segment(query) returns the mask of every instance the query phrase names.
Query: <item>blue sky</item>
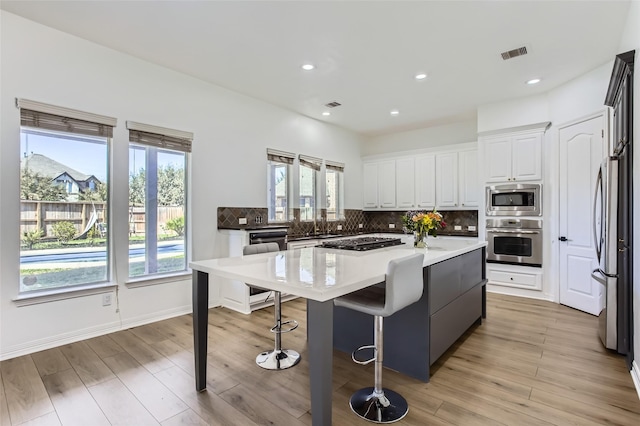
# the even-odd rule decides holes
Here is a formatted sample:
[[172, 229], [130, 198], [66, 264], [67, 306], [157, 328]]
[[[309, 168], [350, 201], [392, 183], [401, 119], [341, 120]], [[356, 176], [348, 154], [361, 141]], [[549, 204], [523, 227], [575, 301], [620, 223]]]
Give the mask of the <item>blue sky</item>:
[[[108, 152], [106, 143], [96, 138], [80, 136], [67, 138], [46, 136], [40, 133], [30, 131], [21, 133], [21, 157], [30, 155], [31, 153], [44, 155], [82, 173], [95, 176], [102, 181], [106, 181], [107, 171], [107, 160]], [[167, 153], [159, 153], [158, 158], [159, 167], [171, 164], [181, 168], [184, 164], [184, 158], [181, 153], [174, 155]], [[145, 158], [143, 150], [130, 150], [129, 161], [129, 171], [137, 172], [140, 168], [144, 168]]]

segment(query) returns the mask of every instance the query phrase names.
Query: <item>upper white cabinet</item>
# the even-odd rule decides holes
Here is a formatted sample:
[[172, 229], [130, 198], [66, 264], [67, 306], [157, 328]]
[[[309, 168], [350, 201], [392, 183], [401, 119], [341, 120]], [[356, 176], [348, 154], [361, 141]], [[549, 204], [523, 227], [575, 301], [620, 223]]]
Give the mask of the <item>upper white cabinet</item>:
[[458, 207], [458, 153], [454, 152], [452, 153], [436, 154], [436, 205], [439, 210], [443, 207]]
[[414, 158], [405, 158], [396, 160], [395, 168], [396, 172], [396, 207], [409, 209], [415, 207], [415, 193], [416, 181], [414, 164]]
[[480, 199], [480, 188], [478, 176], [478, 150], [460, 151], [459, 154], [459, 195], [460, 207], [464, 208], [473, 207], [478, 207]]
[[479, 206], [480, 192], [478, 178], [478, 151], [471, 142], [444, 150], [379, 160], [364, 160], [363, 165], [363, 206], [365, 210], [410, 210], [414, 209], [425, 210], [439, 209], [444, 210], [452, 210], [469, 208], [475, 209]]
[[415, 185], [416, 208], [433, 209], [436, 205], [436, 178], [435, 155], [423, 155], [415, 157], [415, 174], [416, 178]]
[[396, 173], [395, 160], [386, 160], [384, 161], [363, 163], [363, 205], [365, 209], [388, 208], [392, 208], [396, 206]]
[[483, 162], [486, 182], [506, 182], [538, 180], [542, 180], [542, 145], [544, 130], [547, 124], [543, 122], [545, 126], [533, 131], [514, 133], [506, 133], [481, 138], [480, 142], [484, 152]]

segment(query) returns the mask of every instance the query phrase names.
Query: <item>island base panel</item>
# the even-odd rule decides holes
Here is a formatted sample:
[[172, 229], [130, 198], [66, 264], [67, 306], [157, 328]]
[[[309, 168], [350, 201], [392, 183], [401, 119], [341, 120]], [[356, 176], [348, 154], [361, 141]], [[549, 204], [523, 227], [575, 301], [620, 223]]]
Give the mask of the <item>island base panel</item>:
[[204, 272], [194, 270], [192, 279], [193, 315], [194, 355], [196, 379], [196, 389], [198, 392], [206, 390], [207, 343], [208, 325], [208, 296], [209, 290], [208, 286], [209, 274]]
[[307, 299], [307, 316], [308, 348], [310, 379], [312, 426], [330, 426], [332, 422], [332, 379], [333, 357], [333, 319], [334, 307], [333, 300], [319, 302]]

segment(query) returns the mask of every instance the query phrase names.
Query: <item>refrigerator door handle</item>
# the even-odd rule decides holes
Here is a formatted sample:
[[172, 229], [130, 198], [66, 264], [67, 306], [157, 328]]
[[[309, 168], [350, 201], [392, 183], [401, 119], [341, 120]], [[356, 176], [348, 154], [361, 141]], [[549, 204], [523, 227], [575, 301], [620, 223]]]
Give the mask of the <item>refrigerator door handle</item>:
[[606, 286], [606, 279], [604, 275], [602, 273], [600, 269], [594, 269], [591, 275], [593, 279]]
[[[601, 198], [605, 195], [602, 191], [602, 168], [600, 168], [598, 174], [596, 181], [594, 198], [593, 201], [593, 229], [594, 243], [596, 251], [598, 262], [600, 262], [601, 256], [601, 241], [598, 240], [597, 229], [597, 221], [596, 214], [598, 195], [600, 189]], [[602, 223], [602, 203], [605, 201], [601, 199], [601, 215], [600, 220]]]

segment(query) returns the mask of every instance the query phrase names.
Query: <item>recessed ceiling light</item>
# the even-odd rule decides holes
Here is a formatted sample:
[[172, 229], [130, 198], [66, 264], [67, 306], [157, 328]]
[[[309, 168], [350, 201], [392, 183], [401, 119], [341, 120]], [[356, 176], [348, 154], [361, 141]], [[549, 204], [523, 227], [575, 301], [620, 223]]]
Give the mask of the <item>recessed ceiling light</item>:
[[526, 84], [531, 85], [533, 85], [538, 83], [542, 80], [539, 78], [535, 78], [527, 81]]
[[419, 73], [415, 75], [415, 79], [418, 80], [422, 80], [427, 78], [427, 74], [425, 73]]
[[395, 116], [399, 115], [399, 111], [397, 110], [391, 110], [390, 113], [390, 115]]
[[304, 64], [302, 65], [302, 69], [308, 71], [312, 70], [316, 67], [312, 64], [307, 63], [309, 64]]
[[329, 116], [332, 114], [328, 111], [325, 111], [321, 114], [324, 116]]

